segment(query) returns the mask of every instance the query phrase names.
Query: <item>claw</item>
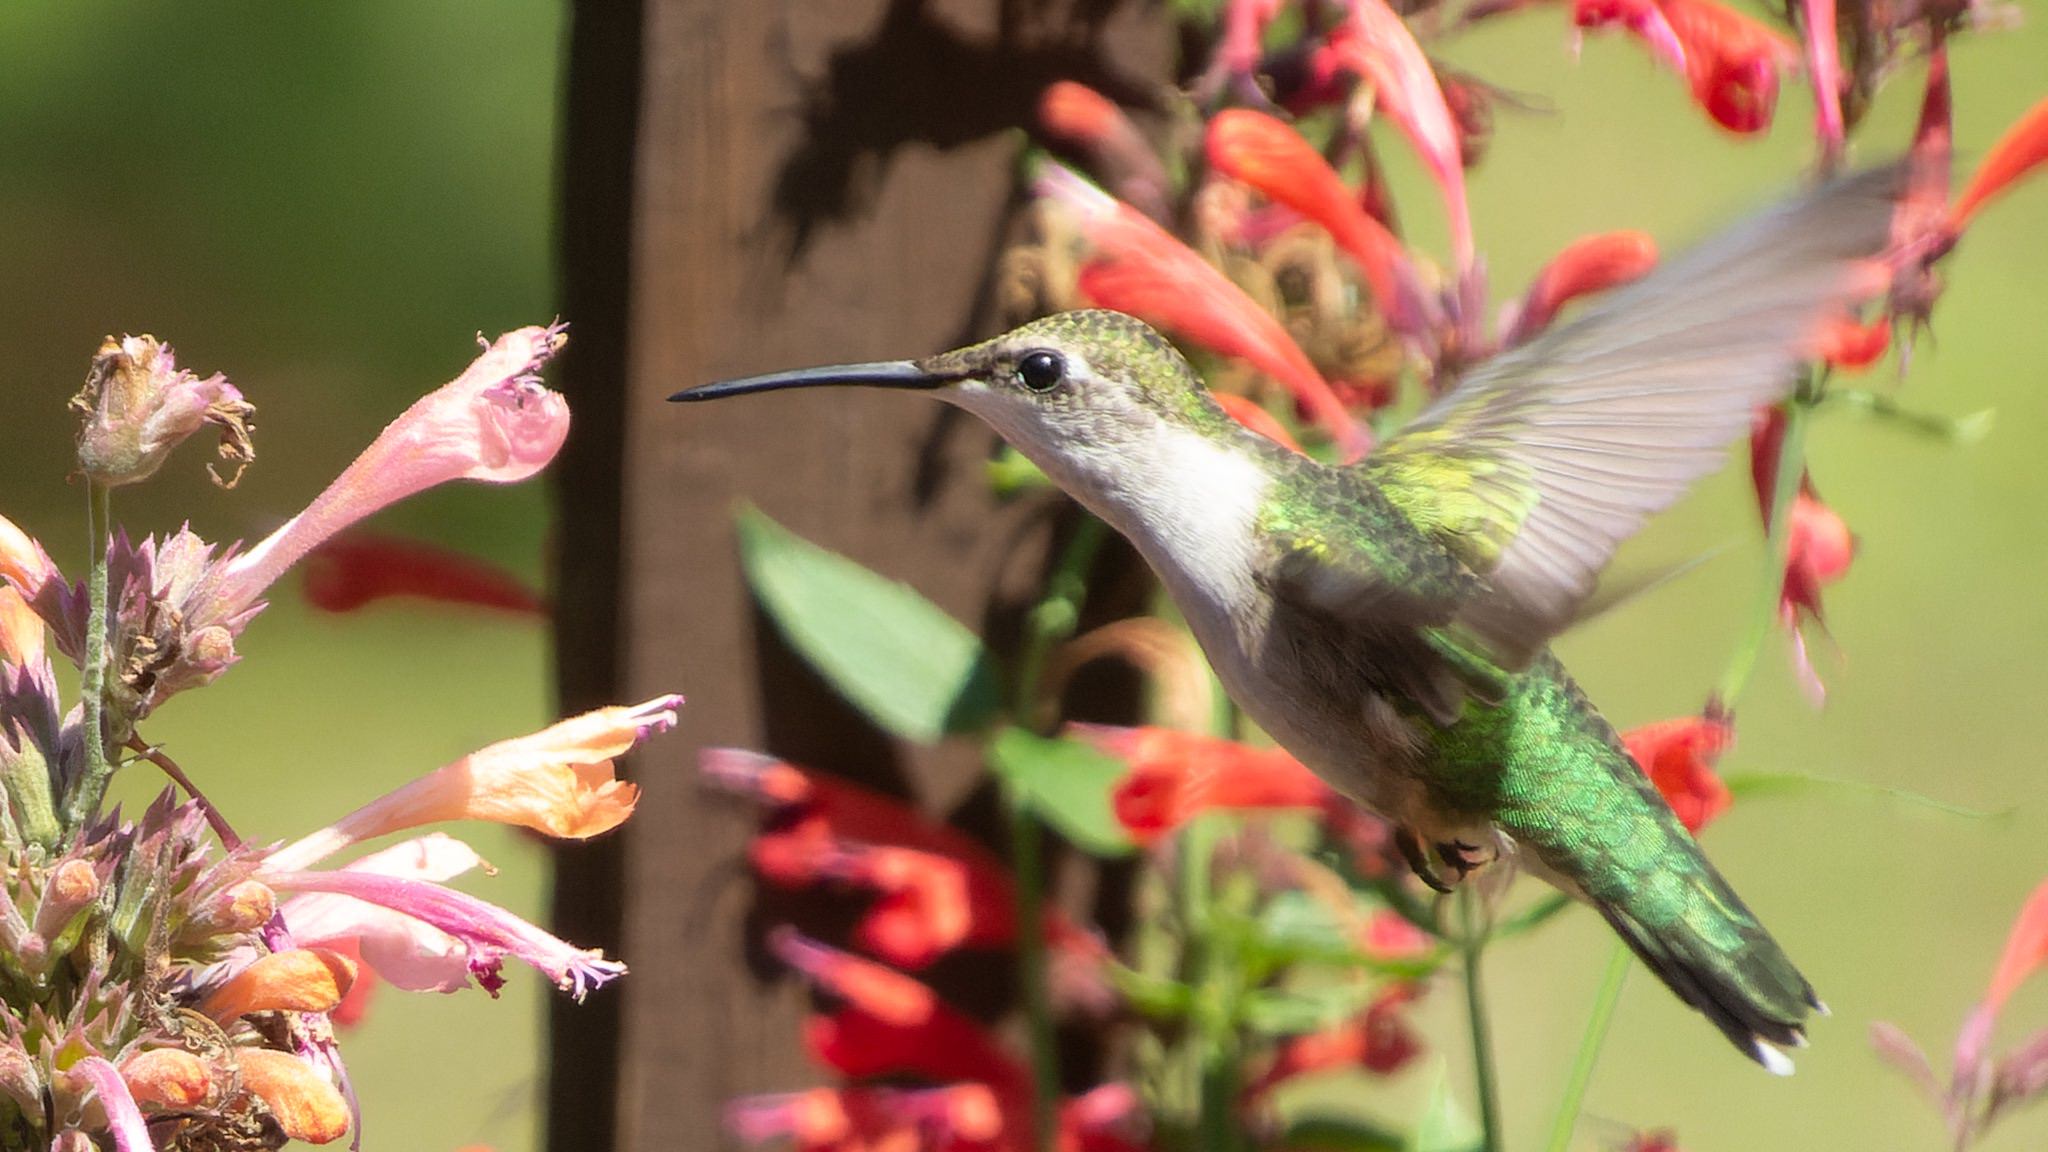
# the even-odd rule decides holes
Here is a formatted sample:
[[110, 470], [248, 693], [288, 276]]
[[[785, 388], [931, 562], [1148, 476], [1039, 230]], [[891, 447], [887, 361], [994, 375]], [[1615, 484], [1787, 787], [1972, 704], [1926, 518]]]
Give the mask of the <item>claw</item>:
[[[1396, 830], [1395, 843], [1404, 860], [1419, 879], [1436, 892], [1447, 894], [1454, 891], [1455, 883], [1443, 880], [1423, 849], [1422, 838], [1411, 828], [1402, 825]], [[1439, 854], [1442, 848], [1439, 844]]]

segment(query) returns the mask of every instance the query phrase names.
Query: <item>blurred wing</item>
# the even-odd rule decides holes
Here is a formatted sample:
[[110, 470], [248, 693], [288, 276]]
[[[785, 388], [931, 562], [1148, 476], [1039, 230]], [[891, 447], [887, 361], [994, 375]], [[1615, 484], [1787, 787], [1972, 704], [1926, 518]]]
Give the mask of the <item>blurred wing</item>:
[[1901, 170], [1891, 166], [1838, 181], [1742, 224], [1638, 282], [1595, 303], [1576, 320], [1489, 361], [1359, 465], [1412, 522], [1484, 576], [1485, 588], [1460, 607], [1456, 626], [1506, 667], [1522, 668], [1555, 635], [1569, 626], [1619, 544], [1724, 461], [1726, 445], [1748, 429], [1755, 409], [1788, 396], [1820, 324], [1840, 309], [1883, 288], [1881, 272], [1872, 261], [1885, 249]]

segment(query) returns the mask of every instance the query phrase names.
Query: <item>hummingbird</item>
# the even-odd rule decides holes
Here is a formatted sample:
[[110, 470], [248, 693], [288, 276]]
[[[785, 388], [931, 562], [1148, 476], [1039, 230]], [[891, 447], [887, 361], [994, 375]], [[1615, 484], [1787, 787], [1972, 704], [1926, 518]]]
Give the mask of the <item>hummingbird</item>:
[[1783, 1076], [1821, 999], [1655, 791], [1614, 730], [1548, 648], [1575, 620], [1619, 544], [1723, 462], [1758, 407], [1786, 399], [1823, 323], [1879, 291], [1899, 173], [1888, 167], [1838, 180], [1765, 211], [1583, 309], [1576, 318], [1481, 364], [1360, 461], [1330, 466], [1286, 449], [1230, 419], [1169, 340], [1132, 316], [1097, 309], [1056, 314], [971, 346], [922, 359], [819, 367], [705, 384], [670, 397], [691, 402], [792, 388], [857, 386], [921, 391], [976, 415], [1138, 550], [1174, 600], [1231, 698], [1280, 745], [1337, 789], [1394, 822], [1406, 859], [1430, 886], [1447, 891], [1473, 871], [1504, 857], [1595, 907], [1647, 967], [1755, 1062]]

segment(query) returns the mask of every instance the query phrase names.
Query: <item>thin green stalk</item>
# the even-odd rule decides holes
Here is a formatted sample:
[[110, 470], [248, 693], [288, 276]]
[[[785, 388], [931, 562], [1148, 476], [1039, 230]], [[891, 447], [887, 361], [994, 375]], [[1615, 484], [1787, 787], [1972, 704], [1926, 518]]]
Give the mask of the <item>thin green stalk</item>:
[[1018, 934], [1020, 974], [1028, 1022], [1033, 1078], [1033, 1112], [1035, 1143], [1040, 1152], [1048, 1152], [1053, 1146], [1056, 1128], [1059, 1078], [1056, 1041], [1047, 974], [1043, 916], [1041, 833], [1036, 819], [1015, 789], [1007, 789], [1004, 799], [1008, 814], [1020, 930]]
[[1616, 942], [1600, 986], [1551, 1129], [1545, 1152], [1566, 1152], [1575, 1129], [1581, 1107], [1633, 961], [1633, 956], [1626, 944]]
[[[1043, 931], [1043, 855], [1041, 830], [1022, 793], [1006, 786], [1003, 796], [1012, 850], [1019, 932], [1019, 972], [1028, 1021], [1033, 1077], [1033, 1111], [1035, 1142], [1040, 1152], [1050, 1152], [1054, 1144], [1060, 1081]], [[1017, 722], [1033, 729], [1041, 728], [1039, 692], [1044, 668], [1052, 648], [1075, 631], [1086, 592], [1086, 575], [1107, 534], [1106, 526], [1092, 516], [1085, 516], [1063, 549], [1041, 600], [1031, 609], [1019, 657], [1012, 710]]]
[[1488, 934], [1476, 892], [1469, 884], [1459, 893], [1464, 980], [1483, 1138], [1483, 1152], [1502, 1152], [1498, 1094], [1498, 1082], [1491, 1041], [1490, 1025], [1482, 988], [1481, 957]]
[[1763, 572], [1756, 608], [1721, 680], [1716, 699], [1731, 709], [1747, 684], [1758, 657], [1774, 628], [1784, 577], [1789, 511], [1804, 472], [1803, 444], [1810, 403], [1802, 394], [1787, 401], [1784, 432], [1779, 451], [1768, 525]]
[[65, 829], [77, 830], [96, 814], [113, 770], [105, 748], [103, 715], [107, 658], [108, 550], [111, 527], [110, 488], [88, 479], [88, 529], [91, 564], [88, 582], [88, 617], [84, 646], [81, 689], [86, 757], [85, 769], [65, 800]]
[[1193, 1062], [1198, 1081], [1195, 1147], [1203, 1152], [1230, 1152], [1241, 1144], [1236, 1112], [1240, 1092], [1235, 1024], [1237, 989], [1233, 963], [1218, 954], [1213, 883], [1213, 859], [1222, 817], [1199, 816], [1183, 830], [1178, 840], [1180, 913], [1185, 940], [1183, 977], [1196, 991], [1190, 1040], [1194, 1045]]

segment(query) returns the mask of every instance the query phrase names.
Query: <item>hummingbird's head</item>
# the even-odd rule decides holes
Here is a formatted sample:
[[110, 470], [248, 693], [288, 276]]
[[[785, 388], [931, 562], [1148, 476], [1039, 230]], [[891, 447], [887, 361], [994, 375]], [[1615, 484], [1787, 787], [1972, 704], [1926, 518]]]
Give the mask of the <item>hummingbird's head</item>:
[[1187, 433], [1213, 436], [1233, 434], [1235, 427], [1209, 397], [1185, 359], [1164, 337], [1138, 319], [1116, 312], [1088, 309], [1043, 318], [985, 342], [919, 360], [866, 363], [799, 370], [708, 384], [676, 393], [671, 400], [694, 401], [783, 388], [854, 385], [924, 390], [981, 418], [1066, 488], [1099, 491], [1153, 446], [1183, 439]]

